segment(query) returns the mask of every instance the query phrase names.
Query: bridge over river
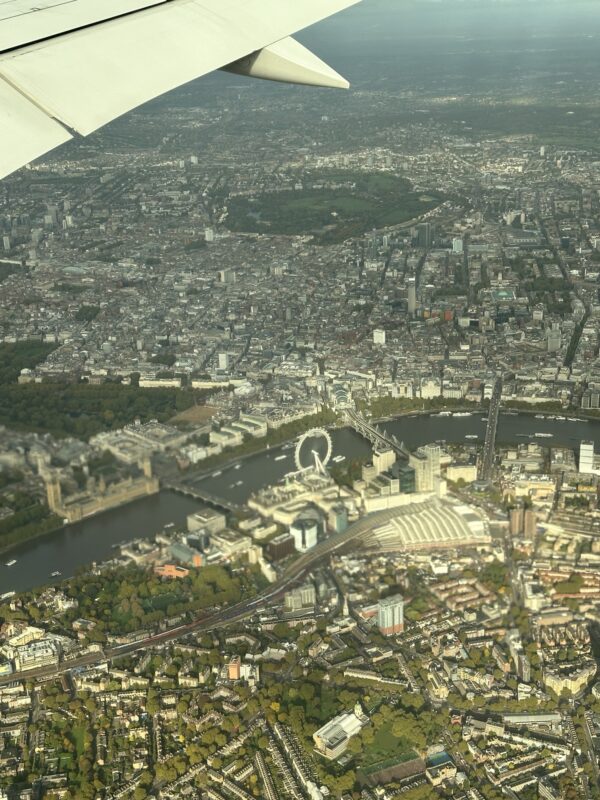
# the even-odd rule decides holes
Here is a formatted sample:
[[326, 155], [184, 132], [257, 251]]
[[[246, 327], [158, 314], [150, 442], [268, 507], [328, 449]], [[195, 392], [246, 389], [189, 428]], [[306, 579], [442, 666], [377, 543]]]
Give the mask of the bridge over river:
[[374, 447], [385, 449], [391, 449], [401, 456], [407, 458], [411, 452], [405, 446], [394, 434], [389, 434], [381, 429], [376, 425], [370, 422], [361, 414], [354, 410], [346, 410], [344, 413], [344, 420], [358, 433], [373, 444]]
[[171, 482], [164, 484], [163, 488], [186, 496], [193, 499], [198, 500], [205, 504], [215, 508], [229, 513], [241, 510], [242, 506], [211, 493], [201, 486], [192, 482], [178, 481], [180, 482]]

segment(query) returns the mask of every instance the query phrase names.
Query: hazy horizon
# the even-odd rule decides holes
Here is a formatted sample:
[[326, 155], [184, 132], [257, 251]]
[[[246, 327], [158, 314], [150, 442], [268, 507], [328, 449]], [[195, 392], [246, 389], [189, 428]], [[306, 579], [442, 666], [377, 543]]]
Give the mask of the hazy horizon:
[[543, 69], [559, 72], [600, 72], [600, 48], [595, 40], [600, 38], [600, 3], [589, 0], [544, 2], [537, 0], [429, 0], [363, 0], [363, 2], [301, 33], [298, 38], [326, 60], [330, 60], [355, 84], [363, 86], [378, 78], [383, 79], [415, 75], [437, 74], [458, 68], [477, 80], [482, 72], [505, 70], [516, 77], [521, 69], [524, 75]]

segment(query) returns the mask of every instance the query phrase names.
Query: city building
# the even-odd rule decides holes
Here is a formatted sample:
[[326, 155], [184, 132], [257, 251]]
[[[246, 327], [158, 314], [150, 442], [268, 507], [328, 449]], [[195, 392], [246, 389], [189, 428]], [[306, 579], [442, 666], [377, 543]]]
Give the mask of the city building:
[[428, 781], [435, 787], [439, 787], [453, 781], [457, 774], [458, 770], [451, 757], [444, 751], [427, 758], [427, 765], [426, 776]]
[[219, 270], [219, 279], [222, 284], [232, 285], [236, 283], [236, 271], [230, 268]]
[[336, 533], [342, 533], [348, 528], [348, 510], [346, 506], [340, 503], [331, 507], [328, 514], [328, 524], [331, 530]]
[[417, 306], [416, 285], [416, 279], [412, 277], [408, 279], [407, 286], [407, 293], [408, 313], [412, 318], [415, 314]]
[[364, 536], [365, 543], [387, 552], [431, 551], [467, 547], [489, 548], [491, 543], [490, 527], [488, 518], [480, 509], [436, 498], [423, 500], [419, 495], [404, 495], [406, 502], [396, 510], [394, 517], [388, 521], [374, 526], [372, 530]]
[[316, 590], [314, 584], [308, 583], [286, 593], [284, 599], [284, 606], [285, 610], [294, 612], [315, 607], [317, 599]]
[[547, 332], [547, 349], [549, 353], [555, 353], [560, 351], [562, 342], [562, 336], [560, 326], [554, 324]]
[[167, 550], [170, 557], [185, 566], [197, 568], [201, 567], [203, 563], [203, 554], [196, 549], [182, 542], [176, 542], [168, 546]]
[[388, 636], [396, 635], [403, 632], [404, 628], [404, 600], [402, 596], [398, 595], [394, 595], [380, 600], [378, 604], [377, 615], [377, 624], [380, 631], [383, 635]]
[[594, 448], [594, 441], [583, 441], [580, 443], [579, 454], [579, 472], [582, 474], [594, 474], [594, 459], [595, 455]]
[[416, 452], [411, 454], [409, 458], [409, 466], [415, 471], [415, 486], [417, 492], [432, 492], [439, 491], [441, 472], [441, 448], [437, 445], [429, 445], [419, 448]]
[[465, 484], [469, 484], [474, 483], [477, 479], [477, 465], [469, 463], [470, 464], [454, 464], [447, 467], [445, 473], [446, 479], [454, 483], [461, 481]]
[[137, 478], [132, 475], [108, 483], [102, 475], [97, 479], [88, 480], [85, 489], [66, 495], [63, 490], [60, 471], [56, 470], [45, 472], [46, 494], [48, 505], [53, 512], [70, 523], [76, 522], [106, 510], [120, 506], [149, 495], [156, 494], [160, 487], [158, 478], [153, 476], [150, 460], [146, 458], [142, 464], [143, 470]]
[[228, 679], [231, 681], [236, 681], [240, 680], [241, 674], [241, 660], [240, 656], [235, 656], [229, 661], [228, 668]]
[[315, 743], [315, 750], [321, 755], [330, 760], [338, 759], [347, 749], [350, 739], [361, 731], [370, 721], [358, 703], [352, 712], [340, 714], [328, 722], [313, 734], [313, 739]]
[[317, 544], [318, 536], [318, 524], [316, 520], [304, 517], [299, 517], [294, 521], [290, 527], [290, 533], [294, 540], [296, 550], [301, 553], [306, 552], [311, 549]]
[[534, 537], [537, 532], [537, 516], [536, 512], [532, 509], [526, 509], [524, 515], [523, 530], [523, 534], [528, 538]]
[[209, 534], [216, 534], [224, 530], [226, 526], [226, 515], [216, 510], [206, 508], [201, 511], [188, 515], [187, 520], [187, 527], [189, 532], [194, 532], [203, 531]]
[[396, 472], [399, 482], [399, 491], [403, 494], [411, 494], [416, 492], [416, 476], [414, 468], [403, 462], [397, 462], [392, 469]]
[[266, 546], [266, 551], [269, 558], [274, 562], [279, 561], [293, 554], [296, 548], [296, 541], [294, 537], [291, 533], [283, 533], [271, 540]]
[[22, 671], [47, 666], [54, 666], [58, 664], [60, 652], [59, 648], [56, 642], [43, 639], [16, 648], [15, 663], [17, 670]]
[[182, 579], [186, 577], [190, 574], [190, 570], [177, 564], [162, 564], [164, 565], [159, 565], [154, 568], [154, 572], [157, 576], [169, 579]]
[[546, 667], [544, 670], [544, 682], [545, 686], [559, 696], [564, 692], [568, 692], [571, 696], [575, 697], [585, 689], [591, 682], [597, 674], [597, 665], [593, 662], [583, 664], [563, 664], [559, 666]]
[[431, 222], [425, 222], [419, 224], [417, 227], [417, 235], [416, 242], [418, 248], [429, 249], [432, 247], [434, 239], [434, 228]]
[[509, 531], [511, 535], [519, 535], [523, 532], [524, 516], [524, 508], [521, 506], [513, 508], [510, 512], [510, 520]]

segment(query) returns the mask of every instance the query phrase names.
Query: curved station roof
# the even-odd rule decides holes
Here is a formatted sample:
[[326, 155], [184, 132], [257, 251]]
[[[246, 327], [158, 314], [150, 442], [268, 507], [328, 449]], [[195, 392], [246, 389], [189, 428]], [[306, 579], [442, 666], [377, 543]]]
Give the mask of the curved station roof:
[[375, 527], [364, 537], [365, 544], [389, 550], [408, 550], [448, 548], [470, 545], [479, 547], [490, 543], [489, 524], [484, 515], [471, 507], [436, 498], [396, 509], [396, 513], [382, 525]]

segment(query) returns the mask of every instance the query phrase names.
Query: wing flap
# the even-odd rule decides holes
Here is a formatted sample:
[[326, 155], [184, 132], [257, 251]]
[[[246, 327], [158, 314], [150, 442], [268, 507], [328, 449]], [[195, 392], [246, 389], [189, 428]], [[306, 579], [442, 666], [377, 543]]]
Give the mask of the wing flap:
[[68, 131], [49, 117], [4, 81], [0, 79], [0, 100], [1, 118], [0, 137], [2, 144], [0, 148], [0, 178], [4, 177], [20, 167], [72, 138]]

